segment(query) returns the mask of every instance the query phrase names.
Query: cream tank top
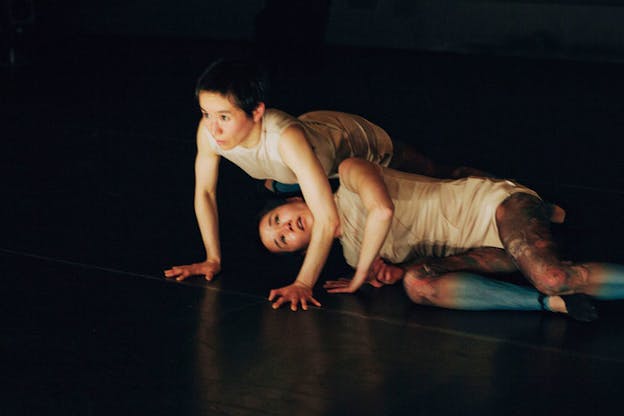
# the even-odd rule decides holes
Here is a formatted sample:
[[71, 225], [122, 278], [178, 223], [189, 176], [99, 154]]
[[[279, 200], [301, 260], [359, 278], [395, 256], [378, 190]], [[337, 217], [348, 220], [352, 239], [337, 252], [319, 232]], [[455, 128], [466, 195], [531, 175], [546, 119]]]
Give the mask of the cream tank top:
[[[380, 256], [393, 263], [401, 263], [425, 256], [443, 257], [457, 254], [476, 247], [492, 247], [503, 248], [495, 218], [495, 210], [509, 196], [518, 192], [526, 193], [539, 197], [534, 191], [509, 180], [471, 177], [454, 180], [442, 180], [380, 167], [387, 187], [395, 206], [395, 213], [389, 233], [380, 252]], [[341, 186], [334, 195], [339, 212], [342, 229], [340, 240], [346, 262], [352, 267], [356, 267], [361, 246], [366, 216], [366, 211], [358, 195]]]
[[291, 125], [300, 126], [318, 158], [328, 177], [336, 177], [339, 163], [349, 157], [359, 157], [381, 165], [387, 166], [391, 160], [393, 148], [389, 135], [380, 127], [359, 116], [335, 111], [318, 111], [306, 113], [296, 118], [277, 109], [267, 109], [262, 120], [261, 138], [258, 145], [253, 148], [245, 148], [241, 146], [225, 151], [218, 146], [213, 138], [209, 133], [209, 143], [213, 151], [237, 165], [253, 178], [260, 179], [272, 179], [286, 184], [298, 183], [294, 173], [282, 160], [278, 150], [278, 145], [282, 132]]

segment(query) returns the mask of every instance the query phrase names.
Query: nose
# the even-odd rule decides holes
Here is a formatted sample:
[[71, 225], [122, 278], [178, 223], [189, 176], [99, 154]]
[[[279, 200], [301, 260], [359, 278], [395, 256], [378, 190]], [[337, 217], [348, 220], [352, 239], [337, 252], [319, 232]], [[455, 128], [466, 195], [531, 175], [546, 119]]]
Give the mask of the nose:
[[288, 221], [283, 223], [281, 229], [282, 227], [282, 232], [284, 232], [285, 233], [290, 231], [291, 232], [293, 231], [292, 222], [293, 221]]
[[210, 120], [208, 123], [208, 128], [210, 132], [213, 137], [216, 137], [220, 135], [222, 131], [218, 122], [219, 121], [214, 120]]

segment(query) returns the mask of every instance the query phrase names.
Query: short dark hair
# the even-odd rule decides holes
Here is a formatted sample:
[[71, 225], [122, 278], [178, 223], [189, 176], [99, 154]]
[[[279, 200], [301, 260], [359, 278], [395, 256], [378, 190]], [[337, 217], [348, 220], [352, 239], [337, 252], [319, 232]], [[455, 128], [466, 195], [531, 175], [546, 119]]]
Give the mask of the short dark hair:
[[289, 201], [288, 199], [277, 195], [273, 195], [268, 197], [267, 197], [260, 211], [256, 215], [256, 223], [259, 223], [266, 214], [272, 210], [280, 206], [288, 203]]
[[260, 103], [266, 102], [268, 90], [268, 77], [267, 73], [261, 65], [253, 61], [242, 59], [228, 59], [220, 58], [212, 63], [202, 74], [199, 78], [196, 85], [195, 94], [197, 99], [202, 91], [216, 92], [232, 100], [235, 105], [245, 112], [248, 116], [252, 116], [253, 112]]

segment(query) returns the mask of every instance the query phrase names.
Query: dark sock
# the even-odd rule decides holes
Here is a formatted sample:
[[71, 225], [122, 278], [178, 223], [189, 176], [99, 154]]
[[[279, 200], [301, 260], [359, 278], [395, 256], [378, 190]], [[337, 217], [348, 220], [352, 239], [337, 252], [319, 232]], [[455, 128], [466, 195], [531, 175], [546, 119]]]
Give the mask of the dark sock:
[[562, 295], [561, 297], [564, 301], [569, 316], [574, 319], [583, 322], [589, 322], [598, 319], [598, 312], [590, 296], [583, 294], [572, 294], [570, 295]]

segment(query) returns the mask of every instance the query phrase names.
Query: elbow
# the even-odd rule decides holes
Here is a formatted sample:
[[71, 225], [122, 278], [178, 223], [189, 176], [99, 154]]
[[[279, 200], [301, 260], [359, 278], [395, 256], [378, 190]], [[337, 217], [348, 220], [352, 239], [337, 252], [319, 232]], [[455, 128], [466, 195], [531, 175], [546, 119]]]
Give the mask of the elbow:
[[328, 224], [328, 232], [330, 232], [332, 236], [336, 235], [336, 234], [340, 227], [340, 222], [338, 217], [337, 216], [333, 216], [329, 219]]
[[316, 228], [324, 235], [330, 235], [334, 237], [338, 231], [340, 227], [340, 221], [337, 215], [331, 215], [327, 217], [326, 216], [324, 221], [315, 221], [314, 228]]
[[389, 205], [384, 205], [379, 207], [374, 210], [374, 215], [376, 220], [379, 221], [391, 221], [394, 215], [394, 206], [391, 202]]
[[205, 207], [207, 205], [211, 205], [216, 206], [216, 193], [206, 190], [202, 188], [196, 188], [194, 196], [194, 205], [196, 209]]
[[194, 190], [194, 194], [196, 199], [209, 198], [216, 198], [216, 189], [212, 189], [209, 187], [204, 186], [196, 185]]

